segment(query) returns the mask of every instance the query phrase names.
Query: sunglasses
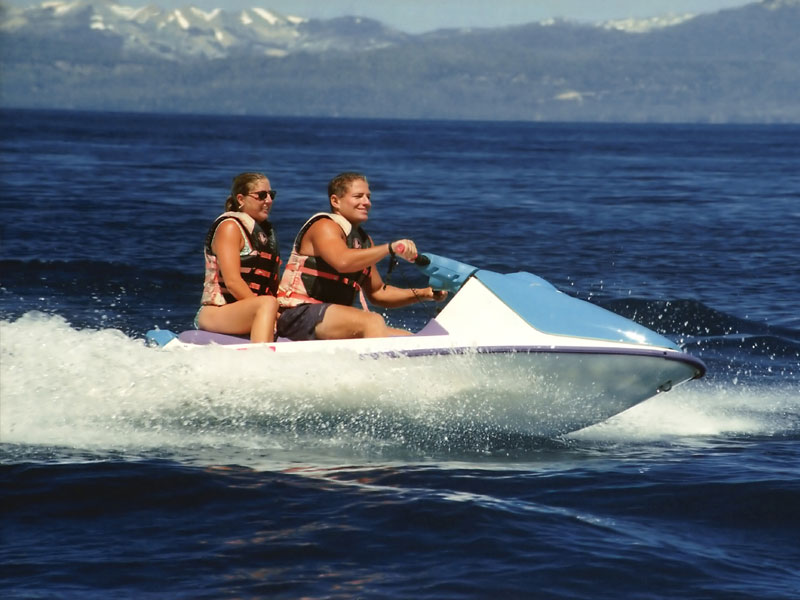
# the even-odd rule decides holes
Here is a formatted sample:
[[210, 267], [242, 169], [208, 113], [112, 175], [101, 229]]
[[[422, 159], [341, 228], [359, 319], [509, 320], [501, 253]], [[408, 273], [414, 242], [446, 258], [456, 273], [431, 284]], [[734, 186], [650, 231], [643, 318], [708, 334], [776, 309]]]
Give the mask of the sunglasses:
[[258, 200], [262, 201], [266, 200], [267, 196], [274, 200], [277, 194], [277, 190], [271, 189], [273, 190], [253, 192], [248, 193], [248, 195], [258, 199]]

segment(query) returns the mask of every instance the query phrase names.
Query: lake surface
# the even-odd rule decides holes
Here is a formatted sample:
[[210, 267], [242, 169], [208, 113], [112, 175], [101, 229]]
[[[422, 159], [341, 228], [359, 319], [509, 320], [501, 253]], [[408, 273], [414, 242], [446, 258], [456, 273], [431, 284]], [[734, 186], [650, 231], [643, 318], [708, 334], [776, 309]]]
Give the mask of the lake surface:
[[[0, 587], [5, 598], [797, 598], [800, 585], [800, 126], [619, 125], [295, 119], [4, 110], [0, 159], [0, 240], [0, 500], [3, 514]], [[295, 233], [310, 214], [327, 208], [326, 182], [344, 169], [367, 173], [374, 207], [366, 227], [377, 243], [410, 236], [421, 249], [497, 271], [531, 271], [568, 293], [625, 315], [671, 338], [708, 365], [708, 374], [589, 429], [552, 439], [506, 431], [491, 418], [491, 406], [503, 406], [501, 381], [487, 399], [488, 414], [470, 413], [450, 382], [416, 386], [400, 362], [366, 364], [348, 357], [276, 359], [214, 350], [189, 356], [146, 348], [143, 334], [150, 328], [190, 329], [203, 284], [202, 244], [207, 228], [222, 210], [232, 176], [248, 169], [265, 172], [279, 193], [271, 215], [286, 259]], [[432, 316], [430, 304], [385, 313], [390, 323], [418, 330]], [[391, 276], [395, 285], [422, 285], [412, 266], [400, 266]], [[335, 391], [319, 388], [318, 381], [336, 376], [342, 383]]]

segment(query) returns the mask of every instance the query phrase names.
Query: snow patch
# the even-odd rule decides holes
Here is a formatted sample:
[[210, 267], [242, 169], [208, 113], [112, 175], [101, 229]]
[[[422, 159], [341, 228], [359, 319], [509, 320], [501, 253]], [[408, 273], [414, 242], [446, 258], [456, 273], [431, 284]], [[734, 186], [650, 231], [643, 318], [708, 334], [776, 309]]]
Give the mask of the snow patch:
[[602, 28], [622, 31], [630, 33], [646, 33], [656, 29], [664, 28], [674, 26], [690, 20], [696, 17], [696, 14], [687, 13], [680, 15], [670, 15], [641, 19], [631, 18], [607, 21], [600, 24]]
[[180, 10], [176, 10], [172, 13], [174, 18], [178, 23], [178, 24], [182, 29], [187, 30], [190, 28], [190, 24], [188, 20], [183, 15]]
[[190, 9], [194, 14], [208, 22], [216, 18], [220, 13], [221, 9], [217, 8], [212, 10], [211, 12], [207, 12], [195, 7], [190, 7]]
[[240, 15], [240, 20], [243, 25], [249, 25], [253, 23], [253, 19], [250, 16], [246, 10], [243, 10]]
[[252, 11], [260, 17], [271, 25], [275, 25], [281, 21], [274, 13], [262, 8], [252, 8]]
[[91, 18], [90, 29], [95, 30], [113, 30], [113, 27], [107, 27], [103, 21], [102, 15], [93, 15]]
[[13, 31], [21, 28], [27, 25], [28, 22], [23, 16], [11, 14], [9, 18], [8, 15], [5, 21], [0, 21], [0, 31]]
[[111, 4], [109, 8], [112, 13], [127, 20], [134, 20], [144, 8], [137, 8], [128, 6], [124, 6], [115, 4]]
[[580, 92], [576, 91], [568, 91], [557, 95], [555, 97], [556, 100], [567, 101], [573, 101], [582, 102], [584, 94]]
[[48, 1], [50, 2], [43, 2], [40, 8], [47, 9], [52, 9], [56, 16], [60, 16], [67, 13], [77, 6], [80, 3], [78, 2]]

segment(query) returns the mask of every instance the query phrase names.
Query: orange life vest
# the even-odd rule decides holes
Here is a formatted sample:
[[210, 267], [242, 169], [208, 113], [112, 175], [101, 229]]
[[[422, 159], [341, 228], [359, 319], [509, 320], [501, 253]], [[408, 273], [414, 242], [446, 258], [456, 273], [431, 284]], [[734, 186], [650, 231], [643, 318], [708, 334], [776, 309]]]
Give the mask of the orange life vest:
[[353, 304], [364, 283], [370, 275], [371, 267], [367, 267], [359, 271], [347, 273], [340, 273], [320, 257], [303, 255], [299, 251], [303, 237], [313, 223], [322, 218], [330, 218], [340, 226], [346, 235], [346, 243], [349, 248], [367, 248], [372, 246], [369, 236], [360, 226], [355, 228], [342, 216], [331, 213], [319, 213], [314, 215], [305, 223], [296, 237], [291, 255], [286, 265], [278, 290], [278, 298], [281, 309], [308, 303], [335, 303], [349, 306]]
[[279, 273], [281, 262], [277, 239], [272, 225], [267, 220], [257, 224], [247, 213], [237, 212], [226, 212], [219, 216], [209, 229], [204, 246], [204, 251], [206, 268], [202, 304], [220, 305], [235, 302], [235, 298], [226, 287], [217, 259], [212, 250], [213, 239], [217, 229], [222, 222], [228, 219], [234, 219], [239, 225], [246, 243], [240, 257], [240, 271], [242, 278], [256, 295], [276, 295], [279, 282]]

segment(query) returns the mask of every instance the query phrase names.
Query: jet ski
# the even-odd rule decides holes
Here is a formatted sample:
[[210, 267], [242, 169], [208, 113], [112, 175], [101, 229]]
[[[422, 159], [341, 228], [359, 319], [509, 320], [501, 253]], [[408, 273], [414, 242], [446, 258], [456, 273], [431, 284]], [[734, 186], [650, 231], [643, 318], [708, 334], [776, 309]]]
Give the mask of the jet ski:
[[427, 276], [429, 285], [453, 294], [442, 310], [414, 335], [363, 339], [292, 341], [281, 339], [271, 343], [252, 344], [245, 338], [193, 329], [177, 334], [167, 330], [151, 330], [146, 333], [147, 344], [169, 350], [198, 350], [213, 344], [230, 350], [267, 349], [272, 353], [314, 355], [323, 361], [337, 353], [352, 353], [369, 360], [401, 360], [406, 377], [414, 377], [416, 369], [436, 370], [449, 379], [468, 371], [472, 389], [462, 389], [460, 393], [480, 395], [481, 401], [492, 402], [492, 394], [502, 398], [504, 426], [513, 431], [544, 431], [550, 434], [565, 433], [599, 423], [644, 401], [705, 374], [706, 368], [701, 360], [682, 351], [675, 342], [635, 322], [589, 302], [567, 295], [539, 276], [526, 272], [501, 274], [427, 252], [417, 257], [416, 266]]

